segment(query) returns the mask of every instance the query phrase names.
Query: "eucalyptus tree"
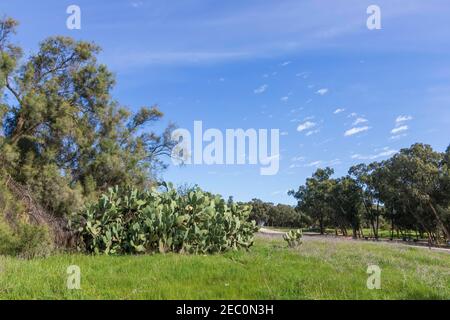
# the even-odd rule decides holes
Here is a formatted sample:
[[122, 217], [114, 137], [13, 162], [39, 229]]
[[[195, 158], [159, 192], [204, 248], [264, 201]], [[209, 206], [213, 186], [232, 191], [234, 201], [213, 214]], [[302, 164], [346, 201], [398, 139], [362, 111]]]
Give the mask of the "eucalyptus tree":
[[328, 167], [324, 169], [319, 169], [311, 176], [313, 177], [307, 179], [305, 185], [299, 187], [298, 191], [290, 190], [289, 194], [297, 199], [298, 203], [297, 206], [298, 210], [306, 213], [310, 218], [318, 223], [321, 235], [325, 233], [325, 229], [330, 221], [331, 213], [334, 209], [330, 203], [331, 199], [331, 191], [333, 187], [333, 181], [331, 177], [334, 173], [333, 169]]
[[381, 164], [377, 162], [374, 162], [368, 165], [366, 164], [360, 164], [353, 166], [349, 169], [349, 175], [354, 178], [359, 187], [362, 202], [364, 209], [364, 217], [370, 225], [374, 236], [377, 240], [379, 236], [380, 218], [384, 210], [384, 206], [380, 198], [380, 193], [384, 182], [379, 170]]
[[362, 203], [362, 199], [361, 195], [362, 191], [356, 180], [349, 176], [345, 176], [336, 180], [331, 192], [336, 210], [337, 214], [342, 216], [347, 224], [351, 227], [353, 238], [357, 238], [360, 233], [361, 227], [361, 221], [360, 208]]
[[450, 227], [446, 217], [445, 210], [448, 206], [448, 201], [445, 196], [440, 196], [445, 186], [445, 175], [442, 174], [444, 166], [444, 155], [435, 151], [428, 145], [416, 143], [409, 148], [401, 150], [388, 161], [388, 165], [394, 177], [392, 185], [403, 194], [403, 206], [418, 219], [418, 222], [424, 227], [428, 229], [433, 228], [436, 230], [436, 235], [438, 238], [441, 231], [445, 238], [450, 239]]

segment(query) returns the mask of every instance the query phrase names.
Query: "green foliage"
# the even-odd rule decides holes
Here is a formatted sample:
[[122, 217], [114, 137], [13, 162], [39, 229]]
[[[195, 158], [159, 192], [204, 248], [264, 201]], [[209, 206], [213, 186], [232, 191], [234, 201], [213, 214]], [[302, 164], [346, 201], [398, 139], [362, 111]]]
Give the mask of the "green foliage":
[[141, 130], [143, 126], [148, 127], [162, 118], [163, 114], [157, 106], [143, 107], [134, 115], [110, 96], [115, 83], [114, 76], [105, 65], [99, 64], [96, 58], [101, 49], [95, 44], [60, 36], [47, 38], [39, 44], [37, 52], [24, 58], [21, 50], [11, 42], [18, 22], [10, 18], [0, 18], [0, 133], [0, 170], [6, 170], [16, 182], [29, 188], [38, 202], [53, 215], [62, 216], [80, 209], [85, 202], [96, 198], [110, 187], [117, 185], [132, 185], [143, 188], [152, 185], [159, 170], [165, 167], [163, 158], [169, 154], [173, 143], [169, 137], [174, 125], [170, 125], [161, 133]]
[[308, 217], [300, 211], [296, 210], [293, 206], [281, 204], [274, 205], [273, 203], [265, 202], [259, 199], [254, 199], [248, 203], [252, 208], [250, 218], [256, 221], [258, 225], [263, 226], [268, 226], [285, 227], [296, 228], [305, 226], [309, 221]]
[[296, 229], [298, 230], [291, 230], [284, 235], [283, 234], [283, 238], [287, 243], [289, 247], [294, 248], [300, 246], [302, 243], [301, 239], [302, 239], [303, 234], [301, 229]]
[[16, 256], [22, 258], [29, 259], [48, 256], [53, 250], [52, 240], [49, 232], [47, 228], [43, 226], [37, 226], [22, 222], [11, 228], [7, 223], [0, 221], [0, 255], [7, 255]]
[[214, 253], [226, 251], [230, 249], [248, 248], [252, 246], [254, 233], [257, 229], [254, 221], [248, 221], [251, 208], [247, 206], [239, 206], [233, 203], [229, 207], [222, 198], [202, 191], [198, 188], [189, 192], [185, 195], [181, 195], [169, 185], [164, 193], [154, 190], [142, 192], [135, 189], [128, 189], [116, 187], [103, 194], [98, 202], [73, 217], [71, 224], [77, 231], [86, 250], [98, 254], [114, 254], [155, 252], [206, 253]]
[[306, 213], [314, 221], [318, 222], [320, 231], [323, 235], [325, 228], [331, 222], [332, 207], [330, 204], [333, 200], [331, 196], [331, 193], [334, 187], [334, 181], [330, 177], [334, 174], [334, 170], [328, 167], [324, 169], [318, 169], [311, 178], [308, 178], [305, 185], [300, 187], [297, 191], [290, 191], [289, 194], [295, 197], [298, 201], [297, 209], [302, 212]]
[[430, 242], [442, 242], [450, 240], [450, 172], [449, 160], [450, 147], [443, 153], [436, 152], [428, 145], [417, 143], [408, 148], [403, 149], [386, 161], [367, 164], [361, 164], [351, 167], [347, 176], [336, 179], [331, 178], [333, 170], [328, 168], [324, 169], [319, 169], [307, 180], [305, 185], [299, 187], [298, 191], [292, 191], [288, 192], [298, 200], [297, 209], [305, 213], [311, 218], [313, 226], [318, 224], [322, 234], [326, 227], [334, 228], [337, 234], [340, 229], [343, 235], [347, 235], [347, 228], [352, 228], [353, 237], [362, 237], [363, 227], [370, 227], [374, 236], [378, 239], [378, 229], [384, 221], [390, 224], [392, 239], [394, 231], [401, 233], [412, 230], [422, 237], [426, 235]]

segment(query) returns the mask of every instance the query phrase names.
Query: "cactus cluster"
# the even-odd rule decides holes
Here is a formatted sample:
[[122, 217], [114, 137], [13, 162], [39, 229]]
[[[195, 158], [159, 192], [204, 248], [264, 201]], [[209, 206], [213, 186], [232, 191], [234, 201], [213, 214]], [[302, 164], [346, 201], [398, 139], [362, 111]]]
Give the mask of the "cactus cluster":
[[303, 235], [301, 229], [296, 229], [298, 230], [291, 230], [284, 235], [283, 238], [287, 243], [289, 247], [294, 248], [299, 246], [303, 243], [302, 242], [301, 240]]
[[154, 252], [172, 252], [202, 254], [223, 252], [231, 249], [248, 248], [252, 246], [257, 228], [254, 221], [249, 221], [251, 207], [234, 204], [228, 204], [219, 196], [210, 194], [198, 189], [193, 190], [184, 195], [180, 194], [170, 185], [165, 185], [167, 190], [163, 192], [157, 190], [141, 191], [116, 187], [103, 194], [98, 202], [75, 215], [71, 221], [71, 225], [78, 234], [83, 248], [87, 251], [98, 254], [130, 254]]

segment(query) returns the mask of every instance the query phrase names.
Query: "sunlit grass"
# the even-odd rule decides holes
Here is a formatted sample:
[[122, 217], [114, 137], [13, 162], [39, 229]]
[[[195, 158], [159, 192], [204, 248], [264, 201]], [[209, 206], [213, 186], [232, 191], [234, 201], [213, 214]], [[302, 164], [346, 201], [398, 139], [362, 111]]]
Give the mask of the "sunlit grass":
[[[374, 243], [360, 243], [330, 240], [308, 240], [298, 249], [288, 249], [281, 239], [268, 240], [260, 238], [249, 252], [242, 251], [210, 256], [190, 256], [173, 254], [140, 256], [122, 256], [118, 257], [77, 255], [59, 255], [44, 259], [28, 261], [7, 257], [0, 257], [0, 299], [7, 299], [450, 299], [450, 254], [403, 246]], [[69, 265], [78, 265], [82, 271], [81, 290], [66, 290], [66, 270]], [[378, 264], [382, 270], [381, 290], [369, 290], [366, 286], [367, 276], [367, 265]]]

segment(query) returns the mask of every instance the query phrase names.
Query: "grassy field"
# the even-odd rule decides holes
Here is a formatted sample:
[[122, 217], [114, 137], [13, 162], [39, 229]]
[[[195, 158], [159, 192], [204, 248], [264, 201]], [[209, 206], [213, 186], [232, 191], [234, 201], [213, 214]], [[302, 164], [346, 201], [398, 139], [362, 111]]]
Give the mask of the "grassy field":
[[[387, 244], [359, 243], [344, 241], [313, 240], [307, 241], [298, 249], [287, 249], [282, 240], [258, 238], [255, 246], [248, 252], [232, 252], [221, 255], [207, 256], [189, 256], [176, 254], [120, 257], [75, 255], [57, 255], [46, 259], [27, 261], [6, 257], [0, 257], [0, 299], [450, 299], [450, 254]], [[81, 290], [66, 290], [66, 270], [69, 265], [78, 265], [82, 271]], [[366, 286], [367, 276], [367, 265], [375, 264], [381, 266], [381, 290], [369, 290]]]

